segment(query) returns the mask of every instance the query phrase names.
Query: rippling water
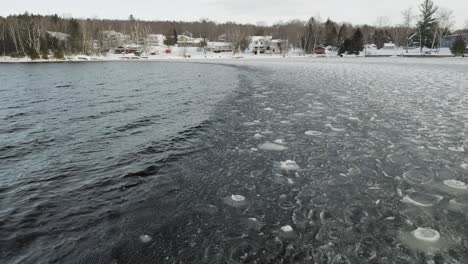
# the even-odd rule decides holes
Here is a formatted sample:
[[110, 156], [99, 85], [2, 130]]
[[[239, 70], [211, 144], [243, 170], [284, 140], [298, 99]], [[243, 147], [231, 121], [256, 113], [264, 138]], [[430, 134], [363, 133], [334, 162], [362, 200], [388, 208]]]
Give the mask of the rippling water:
[[[468, 183], [467, 129], [468, 113], [468, 61], [454, 60], [350, 59], [346, 60], [298, 60], [238, 61], [231, 65], [162, 63], [124, 63], [0, 66], [0, 202], [0, 259], [9, 263], [468, 263], [468, 191], [463, 183]], [[433, 229], [441, 236], [437, 241], [420, 240], [414, 234], [434, 235]]]

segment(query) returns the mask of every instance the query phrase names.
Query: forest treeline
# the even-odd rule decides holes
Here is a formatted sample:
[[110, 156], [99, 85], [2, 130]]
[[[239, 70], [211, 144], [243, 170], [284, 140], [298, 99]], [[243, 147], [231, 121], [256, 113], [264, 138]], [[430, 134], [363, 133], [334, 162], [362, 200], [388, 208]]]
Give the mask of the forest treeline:
[[56, 58], [62, 58], [66, 55], [77, 54], [101, 54], [107, 51], [104, 42], [103, 32], [111, 30], [129, 35], [133, 43], [149, 34], [165, 34], [168, 40], [184, 32], [189, 32], [195, 37], [204, 39], [208, 41], [217, 41], [219, 36], [226, 34], [226, 41], [232, 42], [233, 46], [246, 45], [248, 36], [261, 35], [270, 35], [277, 39], [287, 40], [291, 47], [303, 49], [307, 53], [312, 53], [315, 47], [319, 45], [336, 47], [342, 53], [359, 53], [363, 48], [364, 43], [369, 44], [374, 44], [381, 49], [385, 43], [392, 42], [401, 47], [418, 44], [422, 47], [434, 48], [438, 46], [442, 38], [450, 33], [453, 23], [451, 11], [437, 7], [432, 0], [424, 0], [417, 10], [408, 9], [402, 12], [402, 22], [397, 25], [390, 25], [389, 21], [383, 17], [378, 19], [376, 25], [362, 25], [358, 26], [347, 23], [338, 23], [330, 19], [324, 21], [316, 17], [311, 17], [308, 21], [294, 20], [269, 26], [264, 25], [240, 24], [234, 22], [218, 23], [205, 19], [193, 22], [173, 21], [145, 21], [137, 19], [132, 15], [126, 20], [64, 18], [57, 15], [37, 15], [27, 13], [5, 17], [0, 17], [0, 45], [3, 55], [18, 57], [28, 56], [33, 59], [41, 58], [46, 59], [52, 56]]

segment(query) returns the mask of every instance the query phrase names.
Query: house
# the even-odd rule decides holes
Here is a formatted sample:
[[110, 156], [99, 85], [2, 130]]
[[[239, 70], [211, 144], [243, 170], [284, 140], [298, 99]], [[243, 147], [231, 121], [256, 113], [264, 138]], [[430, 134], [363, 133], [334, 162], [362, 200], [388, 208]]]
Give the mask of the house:
[[395, 44], [391, 42], [387, 43], [384, 43], [383, 49], [395, 49], [397, 48]]
[[48, 36], [54, 38], [60, 41], [67, 41], [70, 36], [70, 34], [63, 33], [61, 32], [57, 32], [47, 31]]
[[145, 39], [145, 45], [155, 47], [164, 46], [164, 42], [166, 39], [166, 37], [162, 34], [148, 34], [146, 38]]
[[227, 34], [226, 33], [221, 35], [218, 37], [218, 42], [226, 42], [227, 40]]
[[322, 45], [318, 45], [320, 46], [315, 47], [313, 53], [318, 55], [322, 55], [326, 54], [326, 48]]
[[288, 42], [287, 40], [277, 39], [272, 39], [270, 43], [270, 48], [269, 50], [274, 54], [280, 54], [288, 49]]
[[232, 47], [232, 43], [228, 42], [208, 42], [207, 45], [207, 50], [213, 52], [217, 53], [224, 52], [231, 52], [233, 51]]
[[101, 31], [103, 47], [107, 48], [108, 49], [114, 48], [125, 45], [130, 43], [131, 37], [130, 35], [125, 34], [111, 30], [107, 30], [109, 31]]
[[202, 38], [193, 38], [190, 32], [190, 35], [178, 35], [178, 40], [177, 42], [178, 46], [183, 47], [200, 47], [203, 45], [204, 39]]
[[141, 49], [141, 46], [137, 45], [123, 45], [125, 46], [120, 46], [114, 49], [114, 54], [139, 54]]
[[253, 52], [251, 53], [258, 54], [265, 53], [265, 52], [270, 50], [270, 46], [272, 38], [272, 36], [253, 36], [249, 37], [250, 42], [249, 46], [249, 50]]
[[441, 42], [441, 47], [444, 48], [452, 48], [453, 45], [457, 37], [461, 35], [464, 40], [466, 46], [468, 47], [468, 34], [459, 34], [455, 35], [450, 35], [443, 38]]

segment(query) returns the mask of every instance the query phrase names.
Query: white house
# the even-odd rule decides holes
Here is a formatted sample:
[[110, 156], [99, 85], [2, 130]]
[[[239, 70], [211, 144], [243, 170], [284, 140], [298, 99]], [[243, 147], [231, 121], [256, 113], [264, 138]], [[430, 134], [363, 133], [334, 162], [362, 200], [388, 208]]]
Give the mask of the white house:
[[103, 31], [101, 32], [102, 36], [103, 44], [104, 47], [109, 49], [128, 44], [130, 43], [131, 37], [130, 35], [125, 34], [111, 30], [107, 30], [109, 31]]
[[153, 47], [157, 47], [164, 46], [164, 42], [166, 39], [166, 37], [162, 34], [148, 34], [145, 40], [145, 45]]
[[264, 53], [268, 50], [270, 50], [270, 45], [272, 40], [272, 36], [252, 36], [248, 38], [250, 39], [249, 49], [252, 53], [257, 54]]
[[274, 54], [280, 54], [283, 52], [287, 51], [288, 47], [288, 42], [287, 40], [277, 39], [272, 39], [270, 42], [270, 46], [269, 50]]

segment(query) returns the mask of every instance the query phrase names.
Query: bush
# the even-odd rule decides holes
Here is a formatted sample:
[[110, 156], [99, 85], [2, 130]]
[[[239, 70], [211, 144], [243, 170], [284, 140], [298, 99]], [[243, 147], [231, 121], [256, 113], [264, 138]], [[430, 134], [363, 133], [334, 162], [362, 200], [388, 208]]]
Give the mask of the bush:
[[451, 52], [456, 56], [462, 56], [465, 54], [466, 50], [466, 45], [464, 41], [462, 36], [460, 34], [456, 39], [452, 47], [451, 48]]

